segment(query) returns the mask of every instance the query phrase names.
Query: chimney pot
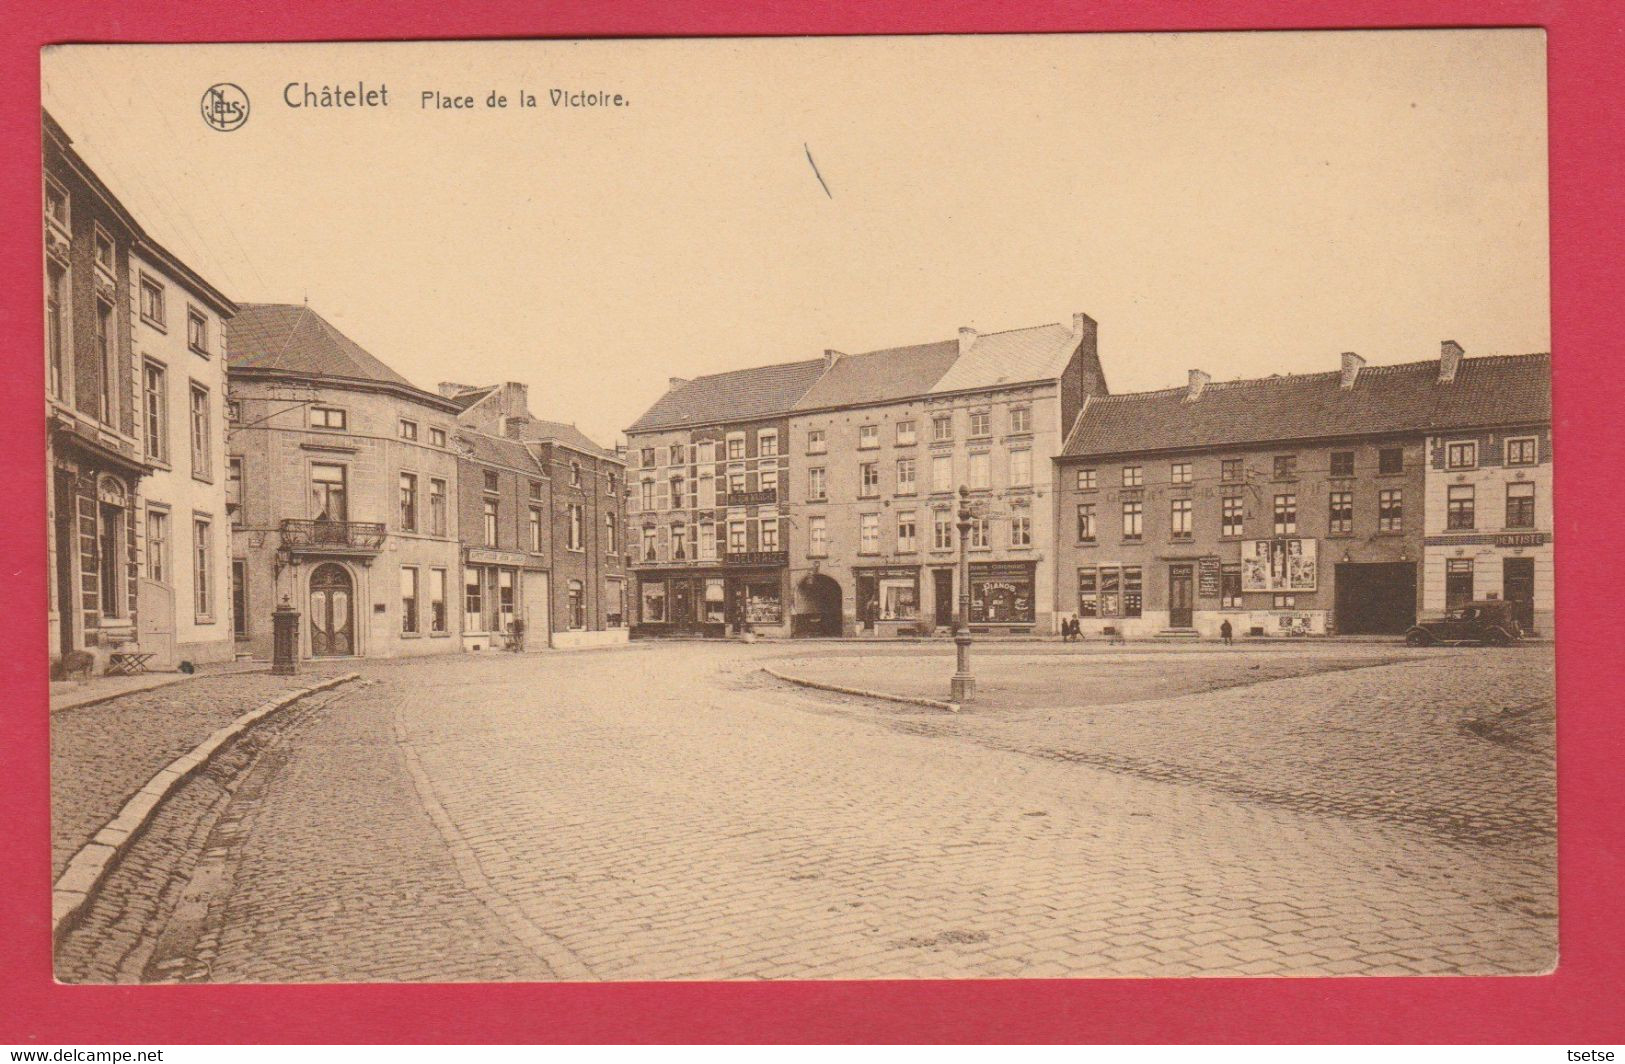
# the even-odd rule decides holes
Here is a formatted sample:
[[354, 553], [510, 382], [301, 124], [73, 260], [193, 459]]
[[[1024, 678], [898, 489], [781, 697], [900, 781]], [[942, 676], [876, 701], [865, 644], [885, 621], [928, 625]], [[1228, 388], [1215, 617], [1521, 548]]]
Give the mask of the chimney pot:
[[1344, 352], [1341, 356], [1341, 387], [1345, 390], [1352, 389], [1362, 368], [1365, 364], [1365, 360], [1355, 352]]
[[960, 327], [958, 333], [959, 352], [960, 356], [967, 354], [975, 342], [978, 335], [975, 329], [968, 327]]
[[1447, 384], [1453, 382], [1465, 353], [1461, 345], [1453, 340], [1446, 340], [1441, 343], [1441, 355], [1438, 382]]
[[1199, 369], [1190, 369], [1188, 378], [1186, 401], [1193, 401], [1199, 398], [1211, 380], [1210, 374]]

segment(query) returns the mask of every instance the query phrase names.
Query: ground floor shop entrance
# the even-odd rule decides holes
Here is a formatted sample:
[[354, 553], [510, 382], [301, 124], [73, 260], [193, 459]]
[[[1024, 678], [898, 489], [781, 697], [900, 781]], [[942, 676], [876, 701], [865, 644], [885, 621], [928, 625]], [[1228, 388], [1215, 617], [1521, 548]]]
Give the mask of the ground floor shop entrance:
[[1336, 591], [1334, 623], [1339, 634], [1400, 634], [1416, 622], [1417, 571], [1414, 562], [1397, 563], [1340, 563], [1335, 566]]
[[1169, 627], [1174, 628], [1192, 628], [1194, 617], [1194, 566], [1190, 563], [1178, 563], [1169, 566]]
[[1503, 557], [1503, 598], [1512, 604], [1515, 618], [1522, 630], [1527, 634], [1535, 629], [1534, 612], [1535, 577], [1534, 559], [1527, 557]]
[[933, 571], [934, 611], [934, 622], [938, 628], [953, 628], [955, 615], [955, 605], [953, 591], [954, 575], [952, 569], [940, 568]]

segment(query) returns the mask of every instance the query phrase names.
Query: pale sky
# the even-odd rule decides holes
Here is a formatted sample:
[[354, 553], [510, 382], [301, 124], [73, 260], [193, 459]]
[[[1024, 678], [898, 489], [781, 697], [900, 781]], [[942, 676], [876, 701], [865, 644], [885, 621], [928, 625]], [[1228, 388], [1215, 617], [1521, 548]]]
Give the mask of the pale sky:
[[[1437, 357], [1440, 339], [1458, 339], [1472, 355], [1549, 350], [1544, 34], [1454, 31], [333, 45], [69, 46], [43, 54], [43, 99], [80, 151], [153, 234], [235, 300], [309, 304], [414, 383], [527, 381], [536, 415], [569, 421], [608, 444], [678, 377], [954, 337], [963, 324], [986, 332], [1063, 320], [1082, 310], [1100, 322], [1101, 357], [1114, 392], [1169, 387], [1200, 367], [1218, 379], [1333, 369], [1345, 349], [1378, 364]], [[352, 85], [389, 86], [388, 109], [290, 110], [281, 99], [287, 82]], [[242, 86], [252, 103], [249, 121], [231, 133], [208, 128], [198, 108], [205, 87], [224, 80]], [[625, 109], [549, 107], [549, 88], [607, 90], [631, 101]], [[420, 92], [475, 95], [473, 111], [421, 110]], [[506, 111], [483, 107], [492, 89], [510, 97]], [[834, 197], [825, 194], [807, 161], [808, 147]], [[538, 98], [534, 110], [516, 106], [521, 88]]]

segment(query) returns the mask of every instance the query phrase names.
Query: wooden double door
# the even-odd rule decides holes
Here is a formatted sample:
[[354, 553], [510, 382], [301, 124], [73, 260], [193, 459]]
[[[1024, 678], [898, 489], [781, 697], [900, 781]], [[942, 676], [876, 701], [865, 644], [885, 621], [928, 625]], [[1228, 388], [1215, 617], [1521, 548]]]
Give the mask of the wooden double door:
[[316, 568], [310, 579], [310, 594], [309, 617], [312, 657], [334, 657], [354, 655], [356, 651], [353, 579], [344, 567], [334, 563], [324, 563]]

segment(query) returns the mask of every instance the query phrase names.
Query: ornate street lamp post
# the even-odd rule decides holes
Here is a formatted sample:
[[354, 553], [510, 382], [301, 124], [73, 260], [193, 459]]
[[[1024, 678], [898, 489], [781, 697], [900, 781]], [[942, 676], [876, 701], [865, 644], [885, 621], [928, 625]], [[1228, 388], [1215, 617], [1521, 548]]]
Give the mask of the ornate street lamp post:
[[967, 539], [974, 517], [971, 507], [968, 487], [962, 485], [959, 490], [959, 507], [957, 515], [960, 555], [960, 582], [959, 611], [954, 640], [956, 647], [956, 671], [951, 681], [951, 701], [960, 705], [968, 704], [974, 693], [974, 679], [970, 672], [969, 653], [972, 641], [970, 634], [970, 611], [971, 597], [968, 573]]

